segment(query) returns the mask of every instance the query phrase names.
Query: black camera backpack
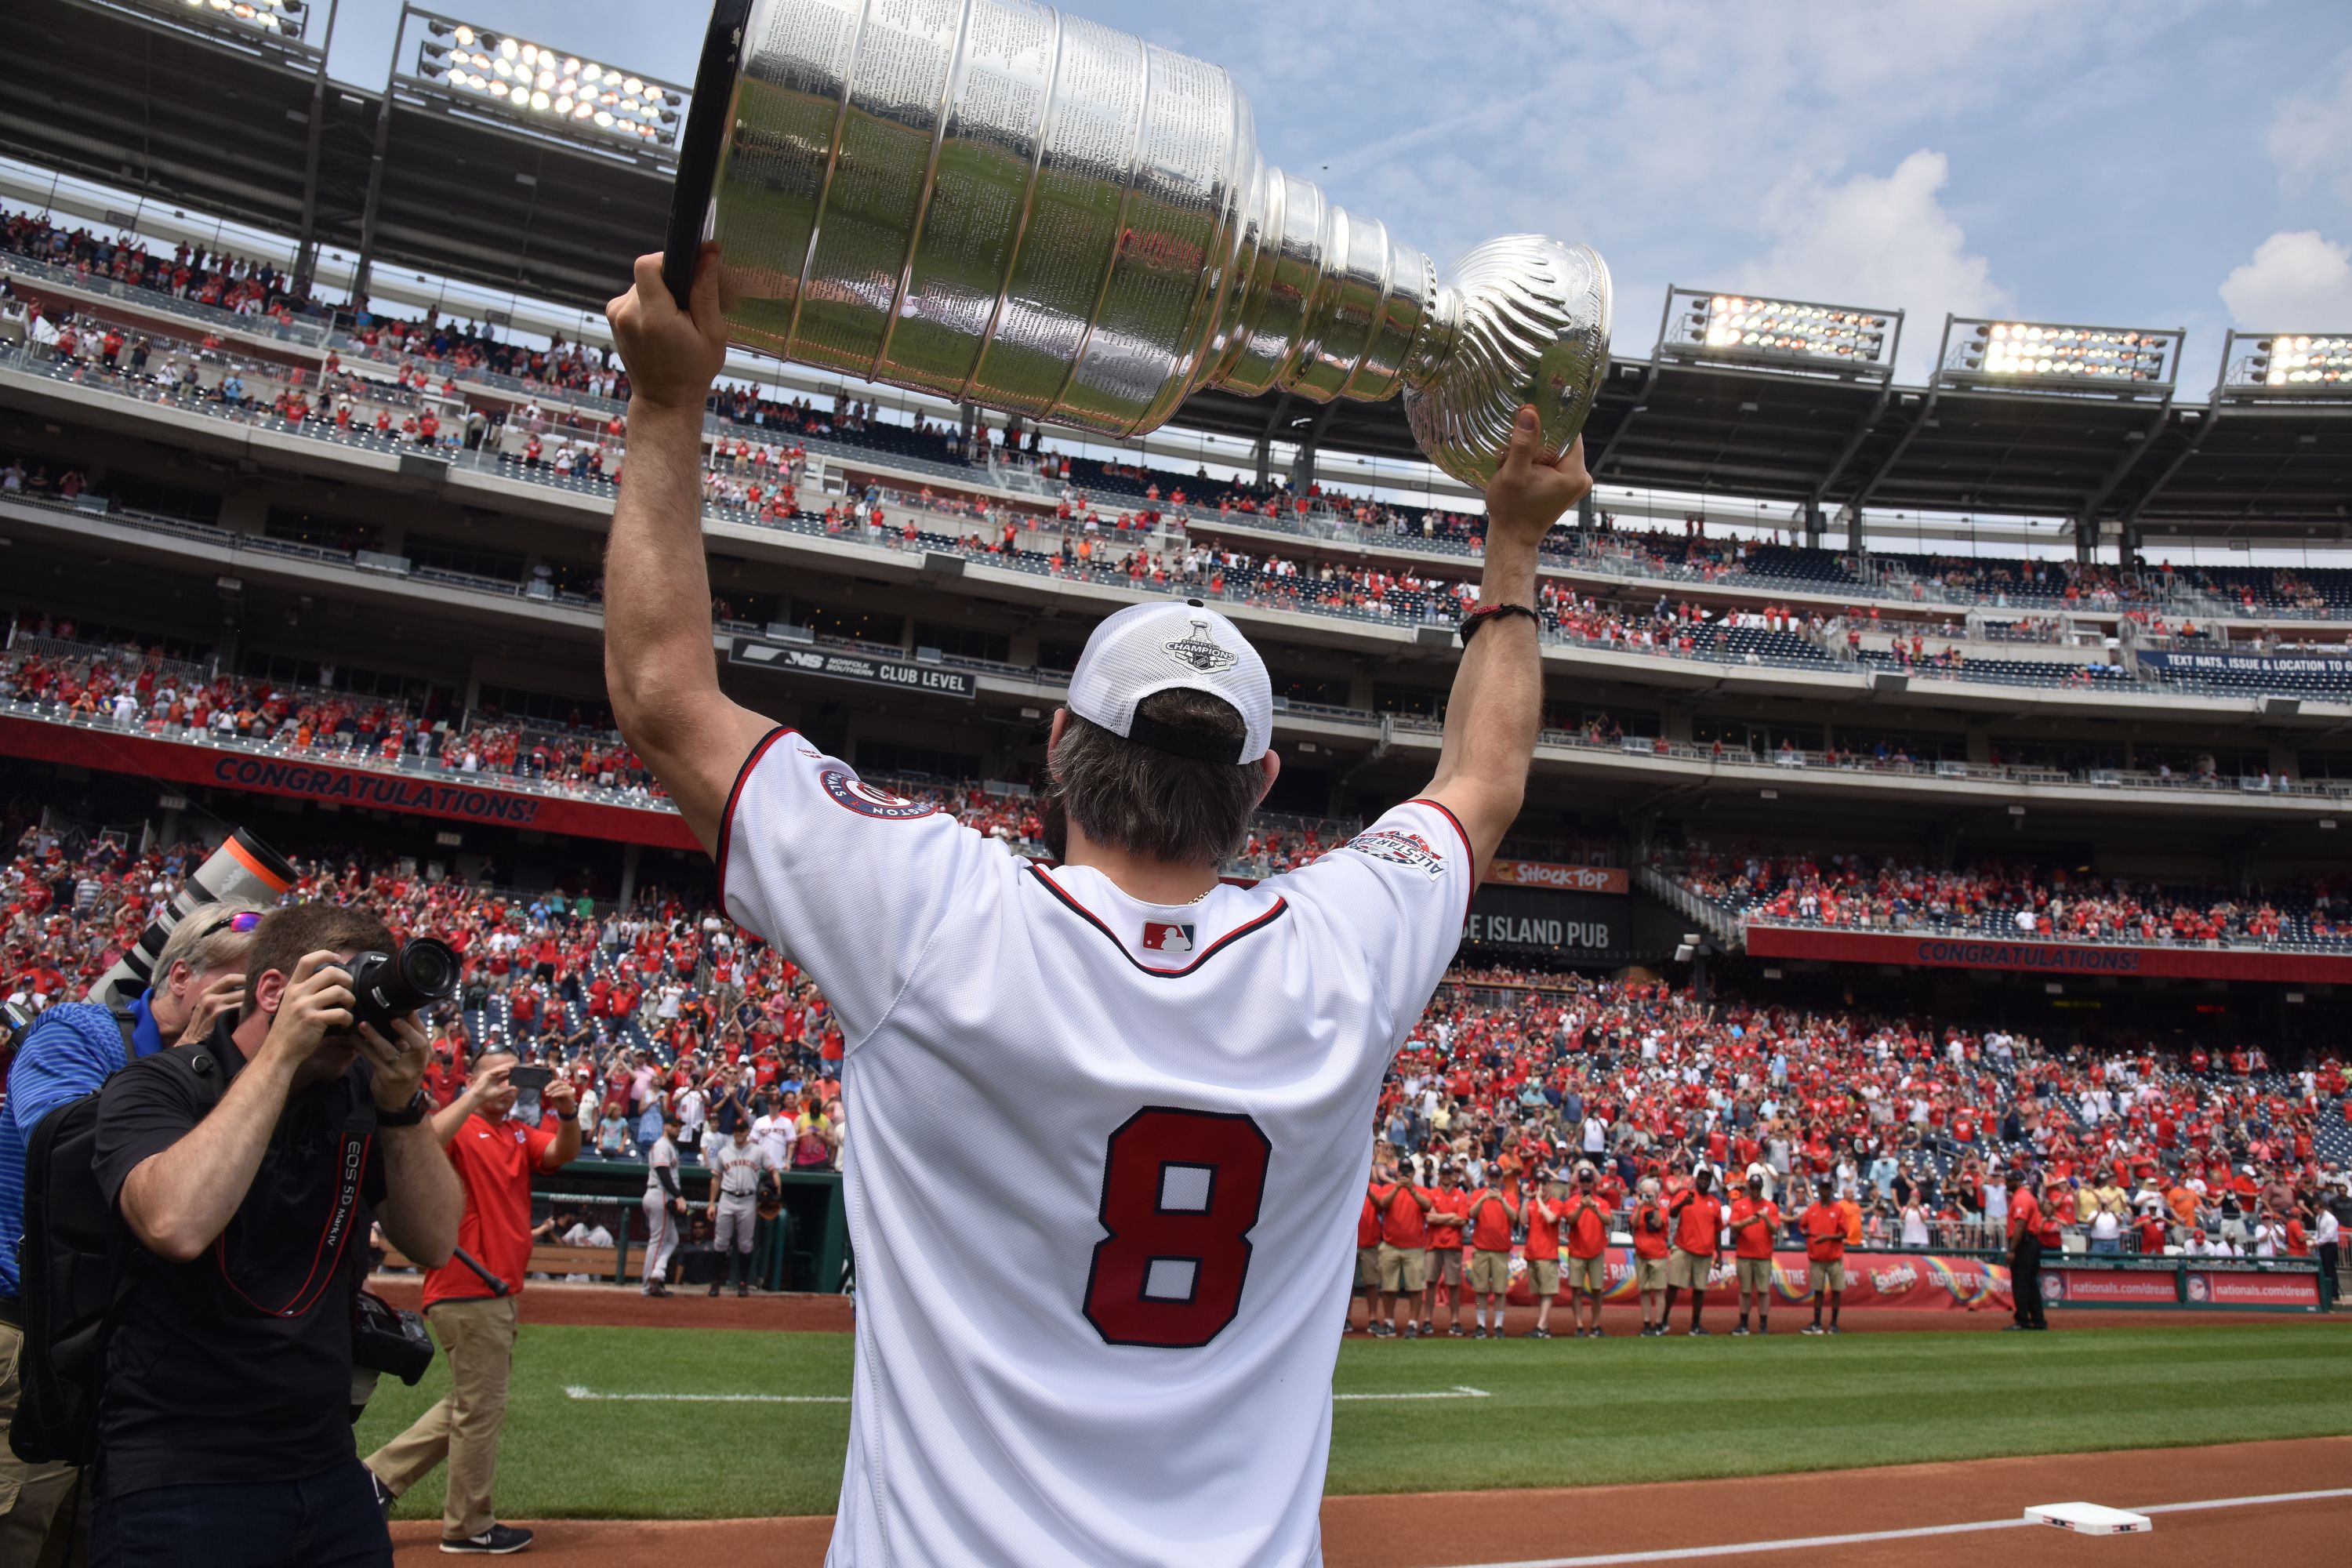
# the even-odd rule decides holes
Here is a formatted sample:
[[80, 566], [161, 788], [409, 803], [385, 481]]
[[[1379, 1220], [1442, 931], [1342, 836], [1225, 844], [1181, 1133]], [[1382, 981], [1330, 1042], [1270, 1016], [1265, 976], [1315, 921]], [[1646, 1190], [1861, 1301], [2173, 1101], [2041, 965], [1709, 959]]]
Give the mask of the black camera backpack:
[[[17, 1261], [24, 1316], [18, 1407], [9, 1429], [9, 1443], [18, 1458], [29, 1464], [58, 1462], [86, 1466], [96, 1458], [98, 1402], [104, 1379], [109, 1342], [146, 1256], [116, 1221], [94, 1171], [100, 1089], [53, 1110], [33, 1129], [26, 1151], [23, 1235]], [[181, 1046], [133, 1060], [131, 1015], [116, 1011], [123, 1039], [125, 1069], [181, 1074], [194, 1091], [200, 1115], [210, 1110], [222, 1093], [225, 1079], [208, 1044]]]

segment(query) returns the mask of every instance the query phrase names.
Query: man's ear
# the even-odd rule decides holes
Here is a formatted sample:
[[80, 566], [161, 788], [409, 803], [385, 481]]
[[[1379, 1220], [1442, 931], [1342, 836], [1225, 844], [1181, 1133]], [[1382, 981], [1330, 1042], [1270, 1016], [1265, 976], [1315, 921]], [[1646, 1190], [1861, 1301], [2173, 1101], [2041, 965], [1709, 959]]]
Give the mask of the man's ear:
[[1270, 792], [1279, 774], [1281, 764], [1278, 753], [1270, 747], [1260, 760], [1259, 764], [1263, 771], [1263, 777], [1257, 791], [1254, 807], [1263, 802]]
[[275, 1017], [289, 983], [287, 973], [273, 969], [265, 972], [252, 984], [252, 1010], [267, 1016]]

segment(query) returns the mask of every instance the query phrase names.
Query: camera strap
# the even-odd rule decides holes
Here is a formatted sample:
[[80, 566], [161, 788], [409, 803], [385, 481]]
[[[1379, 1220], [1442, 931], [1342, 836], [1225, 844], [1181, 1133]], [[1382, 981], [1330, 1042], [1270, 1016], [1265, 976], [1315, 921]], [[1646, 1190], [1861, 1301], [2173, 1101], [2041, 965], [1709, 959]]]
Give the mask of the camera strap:
[[253, 1300], [232, 1275], [226, 1258], [226, 1228], [215, 1241], [213, 1251], [222, 1279], [240, 1300], [264, 1315], [282, 1319], [300, 1317], [316, 1306], [335, 1282], [356, 1221], [359, 1197], [376, 1129], [372, 1102], [360, 1095], [339, 1137], [336, 1147], [337, 1183], [332, 1205], [319, 1237], [308, 1275], [282, 1307], [271, 1308]]

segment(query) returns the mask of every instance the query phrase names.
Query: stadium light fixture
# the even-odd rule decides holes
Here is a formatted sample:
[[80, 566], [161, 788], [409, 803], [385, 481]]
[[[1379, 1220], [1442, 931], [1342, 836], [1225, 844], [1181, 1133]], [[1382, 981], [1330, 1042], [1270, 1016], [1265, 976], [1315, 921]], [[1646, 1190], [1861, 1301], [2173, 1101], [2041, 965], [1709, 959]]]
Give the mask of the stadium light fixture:
[[150, 0], [150, 9], [169, 13], [189, 22], [221, 26], [228, 31], [250, 30], [288, 41], [300, 41], [308, 20], [308, 0], [162, 0], [161, 5]]
[[2124, 392], [2167, 389], [2172, 385], [2182, 333], [2179, 330], [2124, 329], [1953, 318], [1948, 327], [1942, 370], [1946, 377], [1981, 384], [2031, 385], [2039, 390], [2059, 385]]
[[2352, 332], [2314, 333], [2294, 332], [2258, 333], [2231, 331], [2224, 342], [2222, 393], [2235, 398], [2292, 398], [2352, 396]]
[[1891, 373], [1904, 312], [1671, 287], [1661, 351], [1684, 359], [1708, 359], [1880, 377]]
[[674, 151], [686, 116], [688, 90], [585, 57], [505, 33], [417, 11], [425, 22], [425, 36], [417, 49], [417, 75], [466, 102], [486, 106], [542, 130], [604, 142]]

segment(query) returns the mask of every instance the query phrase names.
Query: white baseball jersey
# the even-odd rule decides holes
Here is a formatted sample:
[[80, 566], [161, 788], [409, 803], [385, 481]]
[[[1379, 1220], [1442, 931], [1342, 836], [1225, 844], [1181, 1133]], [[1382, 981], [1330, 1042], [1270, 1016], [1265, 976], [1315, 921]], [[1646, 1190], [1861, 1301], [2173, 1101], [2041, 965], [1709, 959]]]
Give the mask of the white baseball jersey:
[[859, 1285], [850, 1440], [829, 1566], [1315, 1564], [1336, 1363], [1381, 1076], [1455, 952], [1475, 880], [1465, 837], [1443, 806], [1412, 801], [1308, 868], [1181, 907], [1139, 903], [1088, 868], [1040, 868], [947, 816], [876, 790], [790, 731], [775, 731], [748, 758], [730, 800], [718, 856], [728, 912], [801, 962], [835, 1005], [845, 1043], [844, 1094], [858, 1131], [844, 1163]]

